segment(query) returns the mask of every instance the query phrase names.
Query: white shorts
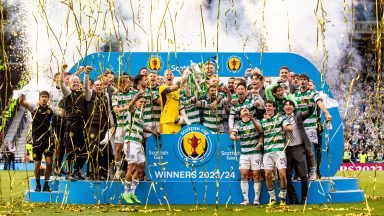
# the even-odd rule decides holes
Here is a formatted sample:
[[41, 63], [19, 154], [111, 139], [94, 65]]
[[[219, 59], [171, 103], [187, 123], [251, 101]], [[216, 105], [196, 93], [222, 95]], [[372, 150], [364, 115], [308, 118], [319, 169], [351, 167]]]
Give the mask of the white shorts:
[[142, 145], [140, 143], [134, 142], [130, 142], [124, 144], [123, 150], [125, 154], [125, 159], [128, 163], [129, 164], [135, 163], [138, 164], [143, 163], [146, 161], [145, 156]]
[[261, 154], [251, 154], [245, 155], [241, 154], [240, 157], [239, 165], [239, 169], [254, 170], [261, 170], [263, 165], [262, 156]]
[[276, 165], [277, 169], [285, 169], [287, 165], [286, 157], [285, 152], [279, 151], [277, 152], [270, 152], [263, 155], [263, 165], [265, 170], [273, 170]]
[[125, 127], [117, 127], [115, 133], [115, 143], [119, 144], [123, 144], [124, 143], [125, 135]]
[[305, 128], [306, 133], [309, 139], [312, 144], [318, 144], [318, 139], [317, 132], [316, 128]]
[[[159, 122], [152, 122], [150, 123], [145, 123], [144, 126], [148, 128], [150, 128], [155, 131], [160, 132], [160, 126]], [[152, 133], [143, 132], [143, 137], [146, 139], [152, 135]]]

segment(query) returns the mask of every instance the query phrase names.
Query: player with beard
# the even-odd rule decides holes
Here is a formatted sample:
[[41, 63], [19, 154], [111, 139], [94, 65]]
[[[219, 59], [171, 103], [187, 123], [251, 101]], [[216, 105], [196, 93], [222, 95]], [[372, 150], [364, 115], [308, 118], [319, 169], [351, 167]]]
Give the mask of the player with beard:
[[40, 168], [42, 159], [42, 155], [44, 154], [46, 163], [46, 168], [44, 173], [45, 177], [45, 183], [44, 181], [43, 191], [50, 191], [48, 183], [52, 169], [52, 159], [54, 147], [53, 141], [51, 135], [51, 122], [54, 114], [52, 109], [48, 105], [49, 97], [49, 93], [46, 91], [41, 91], [39, 94], [39, 99], [38, 106], [27, 102], [24, 95], [21, 95], [19, 99], [19, 103], [29, 111], [31, 112], [32, 116], [32, 140], [33, 150], [32, 148], [34, 163], [34, 171], [36, 183], [35, 192], [41, 192], [40, 175]]
[[[85, 143], [84, 132], [83, 132], [86, 119], [86, 97], [85, 91], [89, 96], [90, 92], [88, 84], [89, 77], [88, 73], [94, 69], [88, 65], [85, 69], [83, 68], [80, 70], [84, 70], [85, 74], [83, 83], [85, 83], [84, 88], [84, 92], [81, 88], [80, 78], [74, 75], [70, 77], [69, 83], [69, 87], [65, 86], [63, 82], [64, 78], [64, 71], [61, 72], [61, 84], [60, 86], [63, 93], [64, 99], [64, 104], [66, 116], [65, 117], [65, 130], [64, 140], [66, 148], [67, 162], [67, 170], [68, 174], [71, 173], [69, 177], [71, 179], [78, 179], [82, 180], [86, 178], [82, 172], [82, 168], [85, 163], [87, 155]], [[74, 170], [72, 173], [72, 166], [74, 166]]]
[[234, 124], [235, 122], [240, 120], [240, 111], [243, 107], [248, 109], [250, 113], [255, 114], [256, 109], [263, 109], [264, 107], [264, 101], [261, 99], [255, 100], [248, 96], [246, 88], [245, 81], [244, 81], [237, 83], [236, 90], [237, 99], [233, 101], [232, 100], [232, 105], [229, 118], [229, 131], [231, 132], [232, 128], [233, 130]]
[[109, 141], [101, 145], [101, 141], [108, 135], [108, 130], [114, 126], [114, 123], [111, 111], [111, 107], [109, 98], [109, 94], [104, 90], [103, 84], [101, 80], [96, 80], [94, 84], [95, 88], [90, 94], [86, 94], [87, 108], [87, 119], [86, 126], [87, 142], [88, 164], [88, 171], [87, 173], [91, 179], [98, 180], [96, 179], [104, 180], [107, 178], [107, 174], [109, 169], [109, 163], [112, 158], [112, 149]]
[[130, 95], [129, 91], [131, 87], [131, 81], [129, 75], [124, 75], [120, 77], [119, 93], [113, 96], [112, 103], [113, 109], [117, 116], [117, 125], [115, 135], [115, 173], [115, 179], [119, 179], [122, 173], [121, 167], [122, 163], [122, 153], [124, 142], [126, 129], [128, 120], [126, 115], [127, 111], [126, 105], [129, 101]]
[[288, 131], [292, 131], [292, 127], [286, 120], [283, 115], [279, 114], [276, 110], [275, 102], [268, 100], [265, 103], [266, 114], [265, 112], [264, 117], [261, 121], [261, 123], [264, 133], [264, 148], [263, 163], [268, 191], [270, 196], [270, 200], [269, 205], [276, 205], [276, 195], [274, 190], [274, 186], [272, 180], [272, 173], [275, 167], [278, 169], [278, 173], [280, 178], [280, 191], [279, 196], [281, 199], [280, 205], [286, 205], [285, 199], [286, 199], [287, 178], [286, 177], [286, 165], [287, 167], [286, 156], [284, 151], [285, 145], [285, 136], [284, 132]]
[[262, 169], [262, 155], [260, 151], [263, 144], [263, 131], [258, 121], [254, 119], [252, 115], [246, 107], [240, 110], [241, 116], [241, 120], [237, 122], [231, 133], [230, 138], [235, 141], [240, 140], [240, 156], [239, 167], [241, 175], [241, 189], [244, 199], [244, 201], [240, 204], [245, 205], [249, 204], [248, 192], [249, 188], [248, 181], [248, 175], [250, 169], [253, 173], [254, 185], [255, 196], [253, 204], [260, 205], [259, 198], [261, 190], [261, 182], [259, 179], [260, 170]]
[[188, 125], [193, 124], [200, 124], [201, 121], [200, 116], [200, 111], [198, 107], [196, 105], [196, 100], [197, 100], [195, 95], [191, 95], [196, 91], [191, 90], [193, 91], [191, 92], [189, 83], [186, 83], [181, 91], [180, 102], [180, 113], [182, 116], [184, 120], [184, 124]]
[[[203, 99], [201, 100], [196, 102], [196, 106], [202, 108], [203, 112], [203, 125], [210, 130], [215, 133], [223, 132], [224, 128], [220, 127], [222, 122], [222, 114], [224, 105], [226, 105], [230, 102], [227, 100], [220, 100], [219, 102], [217, 99], [217, 87], [215, 86], [210, 86], [208, 90], [208, 93], [209, 99]], [[216, 105], [214, 109], [211, 108], [211, 103], [215, 101], [218, 101]], [[229, 90], [230, 89], [226, 88], [228, 94]]]
[[227, 86], [229, 88], [231, 95], [235, 94], [235, 84], [234, 86], [235, 79], [236, 78], [232, 77], [228, 79]]
[[186, 80], [185, 78], [189, 75], [188, 73], [184, 74], [180, 81], [173, 85], [174, 76], [172, 70], [166, 70], [164, 75], [165, 79], [165, 84], [159, 87], [159, 93], [161, 105], [162, 109], [160, 117], [160, 129], [161, 133], [166, 134], [174, 134], [178, 132], [181, 128], [180, 124], [176, 121], [179, 120], [179, 115], [180, 103], [179, 105], [180, 97], [180, 87], [182, 83]]
[[304, 204], [306, 200], [308, 191], [307, 163], [306, 158], [306, 150], [309, 146], [311, 149], [311, 144], [310, 140], [307, 135], [305, 129], [303, 122], [310, 117], [314, 110], [313, 105], [308, 107], [308, 111], [304, 112], [299, 111], [295, 112], [295, 105], [292, 101], [288, 100], [284, 104], [285, 115], [287, 122], [292, 126], [292, 132], [287, 132], [286, 134], [287, 146], [286, 150], [287, 164], [287, 189], [291, 204], [298, 204], [299, 202], [294, 188], [292, 182], [292, 171], [295, 170], [295, 175], [300, 177], [301, 185], [301, 204]]
[[[130, 92], [129, 96], [130, 94], [129, 100], [131, 100], [140, 92], [144, 92], [143, 97], [145, 97], [146, 102], [143, 108], [142, 113], [145, 126], [146, 127], [151, 128], [151, 130], [157, 130], [156, 125], [153, 124], [152, 111], [152, 105], [156, 103], [160, 103], [159, 99], [157, 98], [152, 98], [152, 93], [148, 87], [148, 81], [147, 76], [146, 76], [141, 73], [134, 77], [134, 90]], [[152, 134], [144, 132], [144, 147], [145, 145], [145, 139], [146, 139]]]
[[[318, 123], [317, 111], [304, 121], [304, 126], [311, 143], [315, 146], [317, 167], [315, 165], [314, 160], [314, 156], [312, 150], [312, 146], [307, 146], [307, 160], [309, 168], [309, 174], [310, 180], [316, 180], [316, 170], [320, 178], [319, 167], [321, 160], [321, 143], [319, 143], [318, 135], [317, 130], [317, 121]], [[321, 110], [325, 115], [326, 121], [331, 121], [332, 117], [329, 113], [322, 101], [319, 95], [316, 91], [309, 88], [309, 77], [305, 74], [300, 74], [299, 77], [300, 90], [295, 93], [295, 97], [298, 103], [297, 110], [303, 112], [308, 111], [309, 106], [306, 104], [316, 104]]]

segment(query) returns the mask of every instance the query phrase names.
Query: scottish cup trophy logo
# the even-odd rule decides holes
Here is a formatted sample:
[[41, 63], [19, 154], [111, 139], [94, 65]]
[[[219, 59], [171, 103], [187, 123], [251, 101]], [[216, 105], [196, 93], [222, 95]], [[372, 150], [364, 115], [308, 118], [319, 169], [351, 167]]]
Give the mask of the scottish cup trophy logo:
[[192, 133], [188, 133], [183, 139], [182, 148], [184, 155], [192, 159], [196, 159], [200, 158], [205, 154], [207, 147], [205, 136], [199, 133], [193, 132]]

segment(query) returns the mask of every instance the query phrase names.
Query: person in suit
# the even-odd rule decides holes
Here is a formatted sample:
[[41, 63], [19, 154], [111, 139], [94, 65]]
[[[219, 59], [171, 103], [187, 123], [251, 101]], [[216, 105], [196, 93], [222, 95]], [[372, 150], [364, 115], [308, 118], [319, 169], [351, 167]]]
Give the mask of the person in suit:
[[298, 87], [291, 82], [290, 81], [290, 76], [291, 70], [286, 66], [282, 66], [280, 69], [280, 71], [279, 76], [281, 81], [281, 85], [283, 88], [284, 89], [287, 87], [289, 87], [289, 93], [294, 94], [297, 90], [298, 92]]
[[301, 194], [302, 192], [301, 204], [304, 204], [306, 200], [308, 191], [308, 185], [306, 153], [306, 147], [311, 147], [311, 143], [306, 133], [304, 126], [304, 120], [311, 116], [314, 111], [313, 105], [309, 107], [308, 111], [304, 112], [295, 112], [295, 102], [288, 100], [284, 102], [284, 108], [286, 120], [292, 127], [292, 131], [286, 133], [287, 146], [286, 150], [287, 164], [287, 190], [289, 199], [291, 204], [299, 204], [299, 202], [294, 188], [292, 182], [292, 175], [294, 169], [296, 175], [300, 177], [301, 183]]

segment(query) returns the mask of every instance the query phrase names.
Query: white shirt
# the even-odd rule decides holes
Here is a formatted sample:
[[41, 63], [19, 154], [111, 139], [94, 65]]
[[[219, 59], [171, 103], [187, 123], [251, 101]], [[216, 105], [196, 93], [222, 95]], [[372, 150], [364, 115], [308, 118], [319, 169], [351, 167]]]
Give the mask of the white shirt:
[[[303, 141], [296, 123], [294, 119], [294, 115], [292, 112], [292, 114], [288, 116], [286, 114], [286, 118], [289, 123], [292, 127], [292, 132], [289, 132], [286, 134], [286, 139], [288, 142], [288, 146], [294, 146], [298, 145], [303, 144]], [[294, 141], [292, 142], [289, 141], [289, 134], [288, 133], [294, 133], [293, 134]]]

